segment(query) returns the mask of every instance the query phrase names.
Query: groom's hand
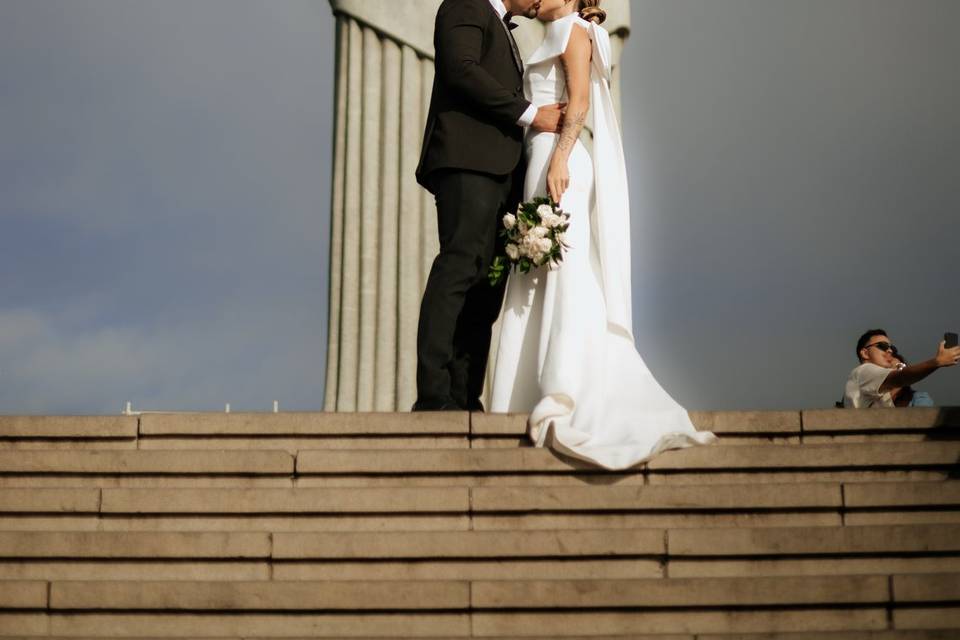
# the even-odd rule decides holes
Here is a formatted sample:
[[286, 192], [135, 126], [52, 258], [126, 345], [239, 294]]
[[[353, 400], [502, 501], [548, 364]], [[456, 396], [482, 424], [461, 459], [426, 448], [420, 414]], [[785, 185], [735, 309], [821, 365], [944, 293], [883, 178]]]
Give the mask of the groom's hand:
[[564, 113], [566, 107], [566, 103], [559, 103], [539, 107], [533, 122], [531, 128], [537, 131], [555, 133], [560, 130]]

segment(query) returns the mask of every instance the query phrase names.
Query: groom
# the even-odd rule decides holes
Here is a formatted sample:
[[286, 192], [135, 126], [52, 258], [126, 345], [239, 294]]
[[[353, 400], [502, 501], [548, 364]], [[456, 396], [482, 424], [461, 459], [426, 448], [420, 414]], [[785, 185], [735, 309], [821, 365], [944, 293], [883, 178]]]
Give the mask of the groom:
[[562, 104], [536, 108], [524, 99], [522, 60], [510, 30], [516, 26], [508, 21], [513, 14], [535, 19], [541, 0], [444, 0], [438, 11], [435, 24], [435, 78], [416, 180], [436, 197], [440, 250], [432, 265], [421, 304], [418, 332], [417, 399], [413, 411], [448, 410], [483, 411], [480, 401], [491, 338], [491, 328], [500, 311], [504, 288], [489, 285], [486, 274], [496, 250], [498, 223], [503, 212], [514, 209], [521, 199], [525, 167], [522, 161], [523, 126], [554, 133], [560, 123]]

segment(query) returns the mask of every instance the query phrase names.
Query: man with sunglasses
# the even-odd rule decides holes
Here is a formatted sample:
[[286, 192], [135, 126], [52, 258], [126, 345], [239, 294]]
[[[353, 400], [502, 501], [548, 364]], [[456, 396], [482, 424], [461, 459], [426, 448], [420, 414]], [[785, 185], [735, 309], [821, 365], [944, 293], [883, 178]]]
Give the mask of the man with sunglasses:
[[891, 391], [895, 389], [910, 386], [927, 377], [937, 369], [956, 365], [960, 359], [960, 347], [947, 349], [944, 342], [940, 343], [936, 357], [913, 365], [905, 366], [896, 358], [897, 350], [883, 329], [874, 329], [864, 333], [857, 342], [856, 353], [860, 363], [851, 373], [845, 387], [844, 406], [850, 408], [895, 407]]

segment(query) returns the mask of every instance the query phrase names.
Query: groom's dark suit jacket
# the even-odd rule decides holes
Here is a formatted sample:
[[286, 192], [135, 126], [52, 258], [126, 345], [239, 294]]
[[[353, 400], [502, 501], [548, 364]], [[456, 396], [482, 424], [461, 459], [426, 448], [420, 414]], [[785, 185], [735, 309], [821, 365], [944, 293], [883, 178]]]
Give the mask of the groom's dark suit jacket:
[[419, 165], [416, 174], [419, 183], [431, 190], [428, 177], [439, 169], [461, 169], [497, 175], [513, 173], [521, 159], [523, 130], [517, 121], [531, 103], [524, 99], [521, 62], [515, 58], [508, 33], [488, 0], [444, 0], [437, 14], [434, 35], [436, 72]]

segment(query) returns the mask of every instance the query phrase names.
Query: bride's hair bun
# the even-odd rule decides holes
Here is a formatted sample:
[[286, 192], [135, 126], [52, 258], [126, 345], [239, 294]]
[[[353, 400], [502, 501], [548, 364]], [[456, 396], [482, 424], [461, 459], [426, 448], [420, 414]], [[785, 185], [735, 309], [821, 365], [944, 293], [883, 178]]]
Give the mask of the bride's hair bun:
[[593, 22], [597, 24], [602, 24], [606, 18], [606, 11], [599, 7], [600, 0], [580, 0], [580, 9], [579, 14], [582, 19]]

